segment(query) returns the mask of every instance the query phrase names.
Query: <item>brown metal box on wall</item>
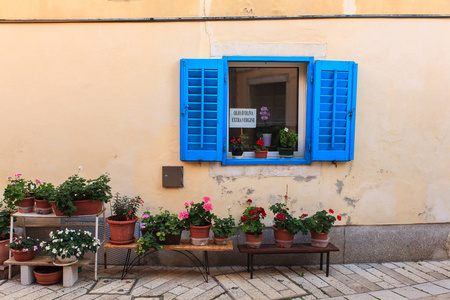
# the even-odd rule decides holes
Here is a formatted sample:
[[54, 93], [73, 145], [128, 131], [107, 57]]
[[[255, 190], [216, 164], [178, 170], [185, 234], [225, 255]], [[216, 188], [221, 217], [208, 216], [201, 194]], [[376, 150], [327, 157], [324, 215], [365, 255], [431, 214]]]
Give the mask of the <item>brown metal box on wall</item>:
[[176, 188], [183, 187], [183, 167], [181, 166], [163, 166], [162, 169], [162, 183], [163, 187], [170, 188]]

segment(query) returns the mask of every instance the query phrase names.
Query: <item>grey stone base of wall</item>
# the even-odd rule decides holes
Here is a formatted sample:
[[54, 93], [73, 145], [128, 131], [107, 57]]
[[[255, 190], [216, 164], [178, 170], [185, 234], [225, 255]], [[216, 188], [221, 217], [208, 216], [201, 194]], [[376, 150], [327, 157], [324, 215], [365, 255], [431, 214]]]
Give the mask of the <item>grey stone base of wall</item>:
[[[331, 253], [331, 263], [348, 263], [406, 261], [433, 260], [442, 260], [449, 259], [450, 237], [450, 223], [441, 224], [394, 225], [372, 226], [347, 226], [333, 227], [330, 233], [330, 242], [340, 248], [339, 252]], [[254, 260], [255, 265], [290, 265], [315, 264], [319, 263], [319, 254], [287, 254], [283, 255], [255, 255]], [[239, 253], [236, 245], [245, 243], [245, 236], [241, 231], [238, 236], [233, 237], [234, 251], [226, 252], [209, 252], [210, 266], [246, 265], [246, 255]], [[173, 266], [192, 266], [192, 262], [182, 255], [172, 251], [160, 251], [141, 260], [141, 264]], [[108, 257], [107, 264], [123, 264], [126, 254], [126, 250], [114, 250], [110, 249], [107, 253]], [[264, 230], [263, 243], [274, 244], [272, 229]], [[309, 235], [296, 234], [295, 241], [309, 243]], [[103, 248], [99, 250], [99, 264], [104, 264]], [[189, 238], [188, 232], [183, 232], [183, 238]], [[100, 229], [99, 236], [104, 236]], [[29, 233], [36, 230], [34, 227]], [[198, 256], [204, 254], [199, 252]], [[133, 252], [132, 257], [136, 257]]]

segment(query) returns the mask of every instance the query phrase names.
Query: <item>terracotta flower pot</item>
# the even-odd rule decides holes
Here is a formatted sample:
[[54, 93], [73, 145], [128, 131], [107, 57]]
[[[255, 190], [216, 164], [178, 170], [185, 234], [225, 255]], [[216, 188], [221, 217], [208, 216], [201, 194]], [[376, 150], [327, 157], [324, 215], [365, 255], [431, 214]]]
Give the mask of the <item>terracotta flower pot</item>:
[[229, 240], [230, 240], [230, 237], [221, 237], [217, 236], [214, 232], [214, 238], [215, 244], [220, 245], [227, 245]]
[[32, 260], [35, 256], [36, 251], [29, 251], [25, 252], [12, 249], [10, 249], [11, 252], [13, 256], [16, 261], [27, 261]]
[[63, 274], [63, 268], [61, 267], [49, 266], [38, 266], [33, 270], [36, 280], [37, 283], [43, 285], [48, 285], [55, 284], [61, 281]]
[[[99, 200], [93, 201], [95, 202], [88, 200], [78, 200], [73, 202], [73, 203], [77, 208], [76, 212], [71, 215], [95, 215], [99, 213], [103, 208], [103, 202]], [[56, 209], [56, 205], [52, 202], [52, 207], [55, 212], [56, 216], [65, 216], [60, 211]]]
[[255, 151], [255, 158], [267, 158], [267, 156], [268, 150], [264, 150], [260, 151]]
[[295, 234], [290, 234], [286, 229], [280, 230], [279, 230], [273, 225], [272, 227], [275, 239], [276, 245], [277, 247], [284, 248], [288, 248], [292, 247], [293, 242]]
[[246, 242], [245, 242], [248, 248], [255, 249], [259, 248], [260, 247], [263, 235], [263, 233], [262, 233], [257, 237], [254, 235], [245, 233], [246, 238]]
[[9, 244], [10, 242], [9, 237], [8, 239], [2, 240], [0, 242], [0, 265], [2, 265], [4, 261], [8, 259], [9, 257]]
[[319, 247], [323, 248], [327, 247], [329, 241], [328, 234], [329, 233], [322, 233], [310, 232], [311, 234], [311, 245], [315, 247]]
[[27, 197], [20, 201], [19, 208], [19, 212], [22, 213], [31, 213], [34, 209], [34, 200], [36, 200], [32, 197]]
[[210, 228], [212, 227], [211, 223], [210, 225], [204, 226], [190, 226], [190, 231], [191, 241], [192, 245], [199, 246], [203, 246], [208, 245]]
[[114, 216], [106, 218], [106, 222], [109, 224], [110, 234], [110, 242], [113, 244], [128, 244], [134, 242], [135, 238], [134, 236], [135, 230], [135, 226], [138, 219], [137, 217], [132, 220], [126, 221], [115, 221], [110, 218], [114, 218]]
[[43, 200], [35, 199], [36, 207], [36, 212], [39, 214], [50, 214], [52, 211], [52, 207], [48, 200]]

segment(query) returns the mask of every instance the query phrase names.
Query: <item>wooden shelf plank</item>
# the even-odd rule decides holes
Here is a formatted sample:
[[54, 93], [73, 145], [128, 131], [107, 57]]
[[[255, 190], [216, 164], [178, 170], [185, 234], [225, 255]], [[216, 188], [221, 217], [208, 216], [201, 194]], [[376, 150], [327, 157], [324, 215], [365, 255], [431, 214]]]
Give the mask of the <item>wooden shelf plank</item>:
[[249, 248], [245, 245], [238, 245], [238, 250], [239, 248], [240, 253], [267, 254], [272, 254], [295, 253], [323, 253], [335, 251], [339, 251], [339, 248], [334, 245], [330, 243], [324, 248], [310, 246], [312, 245], [308, 243], [299, 243], [297, 244], [293, 244], [291, 248], [284, 248], [276, 247], [275, 244], [261, 244], [260, 248], [255, 249], [253, 248]]
[[[45, 266], [49, 265], [54, 266], [53, 262], [50, 256], [37, 256], [33, 259], [28, 261], [17, 261], [12, 257], [5, 261], [4, 264], [9, 265], [18, 265], [39, 266]], [[80, 260], [76, 263], [70, 266], [85, 266], [90, 264], [93, 260], [93, 258], [85, 258], [82, 260]]]

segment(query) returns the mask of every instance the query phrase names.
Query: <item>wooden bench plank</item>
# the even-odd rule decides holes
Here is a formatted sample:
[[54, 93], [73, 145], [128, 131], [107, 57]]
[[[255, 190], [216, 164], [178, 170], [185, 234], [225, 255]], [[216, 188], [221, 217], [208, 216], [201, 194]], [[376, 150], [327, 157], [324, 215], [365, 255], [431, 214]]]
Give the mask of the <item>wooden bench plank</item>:
[[[4, 264], [10, 265], [14, 265], [39, 266], [54, 266], [53, 262], [50, 256], [34, 256], [36, 257], [32, 260], [26, 261], [17, 261], [12, 257], [5, 261]], [[93, 258], [85, 258], [82, 260], [80, 260], [76, 263], [70, 266], [85, 266], [90, 264], [93, 260]]]
[[[226, 245], [216, 245], [213, 240], [209, 240], [209, 244], [206, 246], [195, 246], [191, 244], [189, 239], [181, 239], [180, 244], [172, 245], [163, 245], [163, 248], [160, 250], [176, 250], [199, 251], [214, 251], [218, 252], [227, 251], [233, 251], [233, 244], [230, 239]], [[138, 245], [136, 241], [129, 244], [122, 245], [112, 244], [109, 242], [104, 243], [104, 248], [115, 249], [135, 249]]]

